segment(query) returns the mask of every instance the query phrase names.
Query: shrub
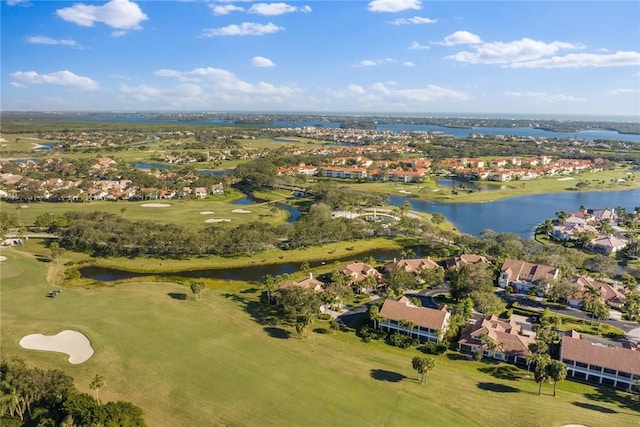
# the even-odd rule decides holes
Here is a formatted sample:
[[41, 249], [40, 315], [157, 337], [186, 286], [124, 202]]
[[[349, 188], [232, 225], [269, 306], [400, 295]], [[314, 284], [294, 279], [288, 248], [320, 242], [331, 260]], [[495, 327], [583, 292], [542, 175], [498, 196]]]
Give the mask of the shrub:
[[325, 320], [325, 321], [333, 319], [332, 318], [332, 316], [330, 314], [326, 313], [322, 313], [318, 315], [318, 319], [321, 320]]
[[409, 348], [414, 342], [414, 340], [406, 335], [397, 332], [392, 334], [388, 338], [388, 343], [394, 346], [401, 348]]
[[420, 349], [423, 353], [439, 355], [444, 353], [447, 349], [447, 345], [443, 342], [439, 343], [435, 342], [428, 342], [421, 346]]
[[483, 357], [482, 351], [480, 350], [479, 350], [475, 352], [474, 351], [473, 356], [474, 360], [479, 361], [481, 361]]

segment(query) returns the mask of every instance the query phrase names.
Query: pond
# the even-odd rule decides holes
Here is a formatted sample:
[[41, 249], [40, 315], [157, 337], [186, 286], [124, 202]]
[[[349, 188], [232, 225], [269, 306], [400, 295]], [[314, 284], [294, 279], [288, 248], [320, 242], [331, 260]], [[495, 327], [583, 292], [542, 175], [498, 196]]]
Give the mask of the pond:
[[635, 207], [640, 206], [640, 188], [630, 190], [610, 191], [572, 192], [534, 195], [515, 197], [484, 203], [440, 203], [403, 196], [390, 196], [390, 204], [394, 206], [401, 206], [408, 200], [413, 210], [421, 212], [442, 214], [462, 232], [477, 236], [482, 230], [489, 229], [499, 232], [507, 232], [517, 234], [524, 238], [531, 238], [537, 226], [545, 220], [555, 218], [555, 213], [561, 210], [568, 211], [577, 211], [581, 205], [592, 209], [624, 207], [629, 211], [633, 211]]
[[[289, 215], [288, 222], [292, 223], [296, 221], [301, 215], [301, 211], [289, 205], [283, 203], [275, 202], [275, 206], [280, 209], [286, 210]], [[237, 199], [232, 202], [233, 205], [250, 205], [254, 204], [263, 203], [262, 201], [255, 199], [250, 195], [248, 195], [242, 198]]]
[[[261, 283], [266, 275], [278, 275], [299, 272], [302, 262], [288, 262], [279, 264], [254, 264], [242, 267], [232, 268], [216, 268], [165, 273], [141, 273], [101, 267], [84, 267], [79, 270], [82, 277], [104, 282], [149, 276], [168, 277], [175, 277], [200, 279], [204, 278], [251, 282], [256, 283]], [[366, 259], [372, 257], [378, 262], [385, 261], [400, 257], [400, 251], [394, 250], [373, 249], [336, 260], [318, 261], [309, 263], [312, 268], [336, 262], [346, 262]], [[420, 247], [412, 248], [417, 255], [421, 254]]]

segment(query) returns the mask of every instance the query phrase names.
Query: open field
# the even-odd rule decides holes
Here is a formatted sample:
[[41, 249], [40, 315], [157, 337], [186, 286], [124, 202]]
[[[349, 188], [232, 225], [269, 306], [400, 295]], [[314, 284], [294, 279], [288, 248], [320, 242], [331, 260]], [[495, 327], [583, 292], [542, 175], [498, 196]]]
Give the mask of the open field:
[[[18, 210], [22, 225], [31, 226], [38, 215], [49, 213], [60, 215], [70, 211], [81, 211], [85, 212], [100, 211], [112, 213], [133, 220], [149, 220], [161, 223], [173, 223], [188, 226], [204, 227], [213, 225], [204, 222], [209, 219], [222, 218], [231, 219], [231, 225], [255, 221], [263, 221], [273, 223], [279, 223], [286, 222], [288, 215], [286, 211], [279, 209], [272, 211], [273, 205], [267, 204], [233, 205], [231, 200], [245, 197], [242, 193], [229, 189], [224, 196], [214, 196], [200, 200], [156, 200], [134, 201], [94, 201], [83, 203], [51, 203], [47, 202], [27, 203], [8, 203], [4, 201], [0, 201], [0, 210], [18, 216]], [[240, 208], [251, 212], [245, 213], [232, 212]], [[161, 207], [155, 204], [170, 205]], [[214, 212], [205, 215], [201, 212]]]
[[[82, 289], [68, 288], [56, 299], [45, 298], [50, 288], [45, 279], [48, 265], [16, 249], [2, 249], [2, 255], [8, 258], [1, 264], [2, 338], [3, 357], [18, 356], [33, 365], [49, 369], [58, 368], [75, 377], [77, 388], [90, 393], [88, 384], [96, 373], [106, 377], [106, 386], [99, 392], [104, 400], [128, 399], [144, 409], [149, 426], [295, 425], [482, 426], [560, 426], [573, 423], [592, 426], [635, 425], [640, 421], [639, 407], [626, 395], [568, 381], [558, 384], [558, 397], [552, 397], [550, 384], [543, 387], [543, 396], [537, 396], [537, 385], [521, 370], [508, 365], [472, 362], [453, 354], [437, 356], [437, 365], [426, 384], [416, 384], [410, 358], [419, 354], [416, 350], [402, 350], [377, 342], [363, 344], [350, 332], [340, 332], [336, 335], [311, 333], [309, 338], [301, 340], [284, 328], [260, 324], [257, 291], [240, 283], [212, 285], [204, 294], [204, 301], [196, 302], [187, 287], [174, 283], [130, 283], [114, 287]], [[86, 363], [70, 365], [63, 354], [22, 349], [17, 342], [30, 333], [54, 334], [64, 329], [76, 330], [88, 336], [96, 353]]]
[[617, 183], [617, 179], [628, 178], [627, 173], [632, 171], [627, 167], [620, 166], [612, 170], [585, 173], [573, 175], [566, 177], [550, 177], [526, 181], [515, 181], [487, 184], [495, 184], [497, 189], [485, 191], [476, 191], [468, 194], [461, 190], [457, 194], [453, 194], [450, 187], [433, 186], [433, 183], [409, 184], [387, 183], [376, 182], [370, 183], [340, 182], [347, 187], [362, 191], [384, 194], [403, 196], [410, 196], [442, 202], [465, 203], [487, 202], [504, 198], [549, 193], [574, 192], [576, 183], [583, 181], [590, 183], [580, 191], [606, 191], [632, 189], [640, 186], [640, 180], [636, 180], [626, 183]]

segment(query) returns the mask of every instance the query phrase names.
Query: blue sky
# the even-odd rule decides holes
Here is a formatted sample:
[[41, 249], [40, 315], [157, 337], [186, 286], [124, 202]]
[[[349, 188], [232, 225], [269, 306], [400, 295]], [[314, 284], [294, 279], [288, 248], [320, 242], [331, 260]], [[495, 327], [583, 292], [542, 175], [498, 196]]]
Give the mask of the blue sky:
[[229, 111], [283, 111], [401, 113], [626, 115], [640, 117], [640, 1], [553, 1], [425, 1], [413, 0], [256, 2], [240, 1], [155, 1], [112, 0], [108, 2], [4, 0], [0, 4], [2, 45], [1, 110], [93, 110], [137, 111], [160, 110]]

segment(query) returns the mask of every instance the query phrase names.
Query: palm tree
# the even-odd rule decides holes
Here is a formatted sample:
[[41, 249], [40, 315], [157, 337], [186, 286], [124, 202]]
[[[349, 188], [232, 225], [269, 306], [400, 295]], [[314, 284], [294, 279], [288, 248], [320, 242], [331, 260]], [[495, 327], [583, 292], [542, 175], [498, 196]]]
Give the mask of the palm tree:
[[96, 400], [99, 406], [100, 403], [99, 398], [99, 389], [103, 387], [105, 384], [104, 377], [100, 376], [101, 375], [96, 374], [94, 378], [91, 382], [89, 386], [90, 386], [90, 388], [94, 389], [96, 396]]
[[556, 391], [557, 383], [565, 379], [567, 374], [567, 369], [566, 365], [562, 362], [558, 360], [551, 360], [546, 369], [546, 373], [549, 380], [553, 381], [553, 396], [556, 396]]
[[547, 366], [551, 361], [550, 355], [544, 354], [539, 357], [536, 361], [536, 366], [534, 372], [534, 377], [535, 381], [539, 384], [539, 395], [541, 395], [541, 388], [543, 383], [549, 380], [549, 378], [547, 370]]
[[414, 322], [411, 321], [406, 319], [403, 319], [399, 321], [400, 326], [406, 329], [409, 329], [410, 332], [409, 335], [410, 338], [413, 338], [412, 334], [413, 332], [413, 328], [416, 326]]

